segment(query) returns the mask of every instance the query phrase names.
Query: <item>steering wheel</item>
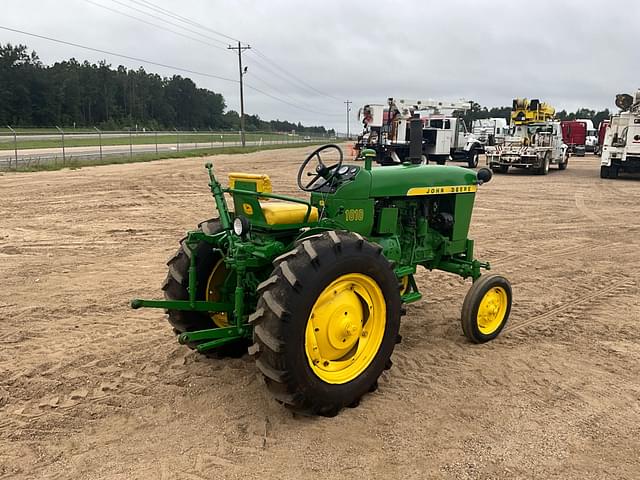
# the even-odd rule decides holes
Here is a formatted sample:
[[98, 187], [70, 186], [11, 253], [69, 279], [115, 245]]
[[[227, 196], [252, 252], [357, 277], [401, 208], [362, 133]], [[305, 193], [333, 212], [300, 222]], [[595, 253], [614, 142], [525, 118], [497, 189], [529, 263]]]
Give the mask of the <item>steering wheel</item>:
[[[321, 147], [312, 152], [304, 161], [300, 167], [297, 176], [297, 183], [299, 188], [304, 191], [311, 192], [317, 191], [329, 183], [333, 179], [343, 163], [343, 153], [340, 147], [334, 144], [329, 144]], [[331, 166], [326, 166], [322, 160], [320, 153], [332, 149], [339, 151], [339, 161]], [[313, 177], [306, 185], [302, 181], [303, 174], [307, 166], [315, 157], [317, 163], [314, 169], [315, 173], [308, 172], [307, 175]], [[318, 184], [314, 185], [317, 180]], [[318, 181], [321, 179], [325, 181]]]

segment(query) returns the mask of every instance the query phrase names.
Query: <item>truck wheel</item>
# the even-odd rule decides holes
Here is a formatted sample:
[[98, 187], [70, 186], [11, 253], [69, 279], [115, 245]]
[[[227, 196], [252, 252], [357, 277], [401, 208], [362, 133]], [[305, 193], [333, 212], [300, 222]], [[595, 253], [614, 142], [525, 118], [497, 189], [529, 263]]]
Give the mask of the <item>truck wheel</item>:
[[606, 179], [609, 178], [610, 174], [610, 167], [606, 166], [601, 166], [600, 173], [600, 178]]
[[470, 168], [476, 168], [478, 165], [479, 157], [479, 153], [477, 149], [473, 149], [468, 152], [468, 156], [467, 160], [469, 169]]
[[562, 162], [558, 164], [558, 170], [566, 170], [566, 169], [568, 165], [569, 157], [569, 153], [565, 154], [564, 158]]
[[509, 167], [508, 165], [500, 165], [496, 166], [492, 166], [491, 168], [492, 172], [496, 173], [500, 173], [504, 174], [508, 173]]
[[619, 170], [619, 166], [615, 165], [611, 165], [609, 168], [609, 178], [614, 179], [618, 178]]
[[[201, 241], [196, 248], [196, 275], [197, 283], [196, 300], [204, 300], [217, 301], [221, 299], [221, 291], [227, 276], [225, 265], [220, 254], [214, 252], [210, 244]], [[166, 300], [189, 300], [188, 285], [190, 258], [191, 254], [183, 238], [180, 247], [167, 263], [169, 269], [162, 288]], [[186, 331], [194, 331], [229, 326], [227, 314], [218, 312], [214, 313], [174, 310], [167, 310], [168, 320], [177, 335]], [[247, 343], [242, 342], [225, 345], [212, 352], [207, 352], [207, 356], [240, 356], [247, 351]], [[210, 219], [199, 224], [198, 229], [208, 234], [213, 234], [222, 231], [219, 219]], [[189, 343], [188, 347], [195, 349], [198, 343]]]
[[440, 155], [435, 157], [436, 163], [439, 165], [445, 165], [446, 163], [446, 157]]
[[546, 152], [544, 156], [544, 158], [540, 167], [538, 168], [536, 173], [540, 175], [547, 175], [549, 171], [551, 152]]
[[398, 282], [390, 263], [383, 255], [380, 247], [353, 233], [330, 231], [304, 240], [290, 252], [276, 259], [272, 276], [258, 287], [260, 297], [256, 311], [248, 320], [254, 327], [254, 344], [250, 349], [270, 391], [276, 399], [290, 408], [303, 413], [334, 416], [345, 406], [356, 406], [363, 395], [377, 387], [377, 381], [382, 372], [391, 366], [390, 358], [397, 340], [401, 311], [401, 301]]
[[497, 337], [508, 321], [512, 302], [512, 289], [507, 279], [499, 275], [489, 274], [482, 276], [474, 282], [464, 299], [461, 316], [461, 322], [464, 335], [471, 341], [475, 343], [484, 343]]

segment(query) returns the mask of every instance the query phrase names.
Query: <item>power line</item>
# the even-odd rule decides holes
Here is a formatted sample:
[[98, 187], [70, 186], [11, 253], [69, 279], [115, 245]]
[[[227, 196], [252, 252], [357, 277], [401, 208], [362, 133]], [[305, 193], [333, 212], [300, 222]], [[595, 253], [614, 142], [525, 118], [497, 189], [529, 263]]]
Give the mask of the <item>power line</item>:
[[291, 106], [297, 109], [324, 116], [340, 116], [343, 114], [333, 114], [322, 112], [317, 111], [306, 108], [287, 101], [283, 99], [271, 94], [264, 91], [245, 82], [244, 85], [248, 88], [271, 98]]
[[[129, 2], [151, 10], [173, 19], [215, 34], [235, 42], [241, 42], [238, 39], [208, 27], [207, 26], [169, 10], [158, 6], [148, 0], [128, 0]], [[271, 60], [259, 50], [254, 48], [255, 53], [266, 61], [270, 63], [276, 68], [288, 76], [286, 77], [278, 74], [270, 70], [274, 74], [293, 84], [291, 77], [301, 85], [317, 94], [339, 101], [343, 100], [321, 91], [287, 71]], [[123, 4], [117, 0], [111, 0], [117, 3]], [[198, 33], [189, 29], [185, 29], [193, 33]], [[140, 11], [142, 11], [130, 6], [128, 7]], [[262, 68], [269, 69], [263, 65], [262, 65]], [[179, 26], [173, 23], [172, 23], [173, 26]], [[154, 18], [158, 18], [154, 14]]]
[[110, 51], [87, 46], [72, 42], [61, 40], [46, 36], [11, 28], [0, 25], [0, 29], [50, 41], [83, 49], [114, 56], [162, 67], [193, 74], [235, 83], [239, 81], [216, 75], [200, 72], [157, 62]]
[[182, 33], [143, 19], [109, 7], [98, 3], [91, 0], [83, 0], [86, 2], [93, 5], [118, 14], [138, 21], [165, 31], [167, 31], [179, 36], [198, 42], [218, 49], [225, 50], [224, 48], [219, 46], [212, 43], [207, 42], [195, 37], [190, 36]]
[[117, 0], [111, 0], [112, 2], [131, 9], [161, 21], [170, 25], [175, 26], [189, 32], [219, 43], [226, 46], [226, 43], [216, 38], [211, 37], [203, 34], [202, 33], [177, 24], [175, 23], [141, 9], [135, 7], [124, 3]]
[[288, 77], [281, 73], [277, 71], [272, 69], [267, 65], [262, 63], [258, 58], [259, 57], [252, 56], [250, 61], [255, 63], [255, 65], [274, 76], [280, 79], [285, 81], [299, 89], [302, 87], [298, 83], [294, 82]]
[[[273, 85], [257, 75], [250, 70], [246, 73], [252, 78], [255, 78], [280, 95], [285, 97], [293, 102], [297, 102], [301, 105], [306, 108], [310, 111], [313, 111], [313, 108], [308, 104], [301, 102], [287, 94], [280, 92], [277, 87], [273, 86]], [[322, 115], [333, 116], [341, 116], [342, 114], [327, 114]], [[319, 113], [321, 112], [316, 112]]]
[[193, 26], [195, 26], [201, 29], [215, 34], [232, 41], [236, 42], [240, 41], [239, 39], [232, 37], [221, 32], [217, 31], [195, 21], [164, 8], [158, 6], [147, 0], [128, 0], [131, 2], [145, 7], [152, 10]]
[[[222, 37], [236, 41], [239, 41], [233, 37], [212, 29], [202, 24], [164, 8], [158, 6], [147, 0], [128, 0], [129, 2], [151, 10], [173, 19], [213, 33]], [[259, 66], [293, 85], [297, 85], [290, 79], [292, 78], [296, 80], [298, 84], [317, 94], [340, 101], [342, 101], [336, 97], [326, 94], [291, 74], [274, 62], [269, 59], [262, 53], [258, 51], [257, 54], [267, 62], [271, 63], [286, 75], [281, 74], [254, 59]], [[211, 39], [212, 38], [163, 19], [163, 21], [172, 25]], [[129, 5], [125, 5], [128, 7], [156, 18], [158, 17], [149, 13]], [[273, 98], [284, 103], [300, 108], [296, 105], [285, 101], [273, 95], [269, 95]], [[120, 0], [110, 0], [123, 6], [124, 5]], [[321, 113], [310, 109], [305, 110], [316, 113]], [[322, 114], [332, 116], [338, 114]], [[214, 40], [223, 43], [215, 38]], [[261, 93], [266, 94], [266, 92]]]
[[[239, 83], [239, 81], [217, 75], [206, 73], [149, 60], [111, 51], [88, 46], [43, 35], [33, 33], [0, 25], [0, 29], [32, 37], [41, 39], [86, 50], [122, 58], [151, 65], [157, 66], [183, 72], [233, 83]], [[293, 107], [297, 109], [325, 116], [334, 116], [334, 114], [329, 114], [308, 109], [287, 101], [253, 86], [245, 83], [246, 87], [270, 98]]]
[[321, 91], [304, 81], [300, 79], [277, 64], [271, 60], [258, 49], [254, 49], [254, 52], [266, 61], [270, 63], [275, 67], [309, 89], [320, 95], [339, 101], [343, 101], [342, 100], [332, 95], [325, 93]]

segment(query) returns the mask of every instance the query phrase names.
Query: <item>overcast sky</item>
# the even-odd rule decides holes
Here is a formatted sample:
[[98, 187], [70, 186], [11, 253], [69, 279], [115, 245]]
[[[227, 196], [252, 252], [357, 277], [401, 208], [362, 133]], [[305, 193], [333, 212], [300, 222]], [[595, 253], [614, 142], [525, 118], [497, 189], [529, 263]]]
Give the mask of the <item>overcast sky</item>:
[[[640, 1], [539, 0], [535, 2], [495, 1], [347, 1], [298, 2], [279, 0], [260, 1], [172, 0], [25, 0], [2, 3], [0, 25], [182, 68], [237, 80], [238, 74], [237, 56], [225, 49], [229, 40], [210, 31], [215, 30], [257, 48], [242, 55], [248, 68], [245, 82], [301, 108], [282, 103], [250, 89], [245, 96], [246, 111], [267, 120], [279, 118], [309, 124], [322, 124], [345, 131], [345, 100], [352, 100], [351, 128], [356, 131], [356, 112], [363, 103], [380, 103], [390, 96], [413, 99], [472, 100], [488, 106], [509, 105], [515, 96], [539, 98], [562, 110], [614, 108], [615, 93], [635, 91], [640, 85]], [[47, 64], [73, 57], [94, 62], [105, 59], [114, 66], [120, 64], [168, 76], [176, 73], [191, 77], [197, 84], [223, 94], [230, 109], [239, 110], [238, 84], [124, 59], [0, 30], [0, 42], [25, 43]], [[167, 9], [211, 29], [203, 30], [144, 7]], [[96, 3], [194, 38], [187, 38], [100, 7]], [[306, 83], [301, 85], [291, 75]]]

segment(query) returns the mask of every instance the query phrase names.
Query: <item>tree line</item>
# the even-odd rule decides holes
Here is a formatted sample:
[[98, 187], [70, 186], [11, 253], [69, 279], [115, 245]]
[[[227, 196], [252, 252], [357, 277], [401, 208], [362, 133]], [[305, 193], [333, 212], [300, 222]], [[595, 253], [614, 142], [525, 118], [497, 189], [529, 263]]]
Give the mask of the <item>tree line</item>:
[[[128, 69], [121, 65], [115, 68], [103, 61], [98, 63], [80, 62], [73, 58], [47, 66], [42, 63], [35, 51], [29, 52], [27, 45], [0, 44], [0, 125], [10, 125], [14, 127], [50, 127], [54, 126], [97, 127], [107, 130], [132, 128], [161, 129], [195, 129], [238, 130], [240, 126], [240, 115], [231, 109], [225, 112], [226, 104], [222, 95], [196, 85], [191, 79], [176, 75], [169, 78], [147, 72], [141, 66], [138, 70]], [[317, 134], [332, 133], [321, 126], [304, 127], [301, 123], [276, 120], [266, 121], [255, 115], [245, 115], [246, 129], [250, 131], [292, 131]]]

